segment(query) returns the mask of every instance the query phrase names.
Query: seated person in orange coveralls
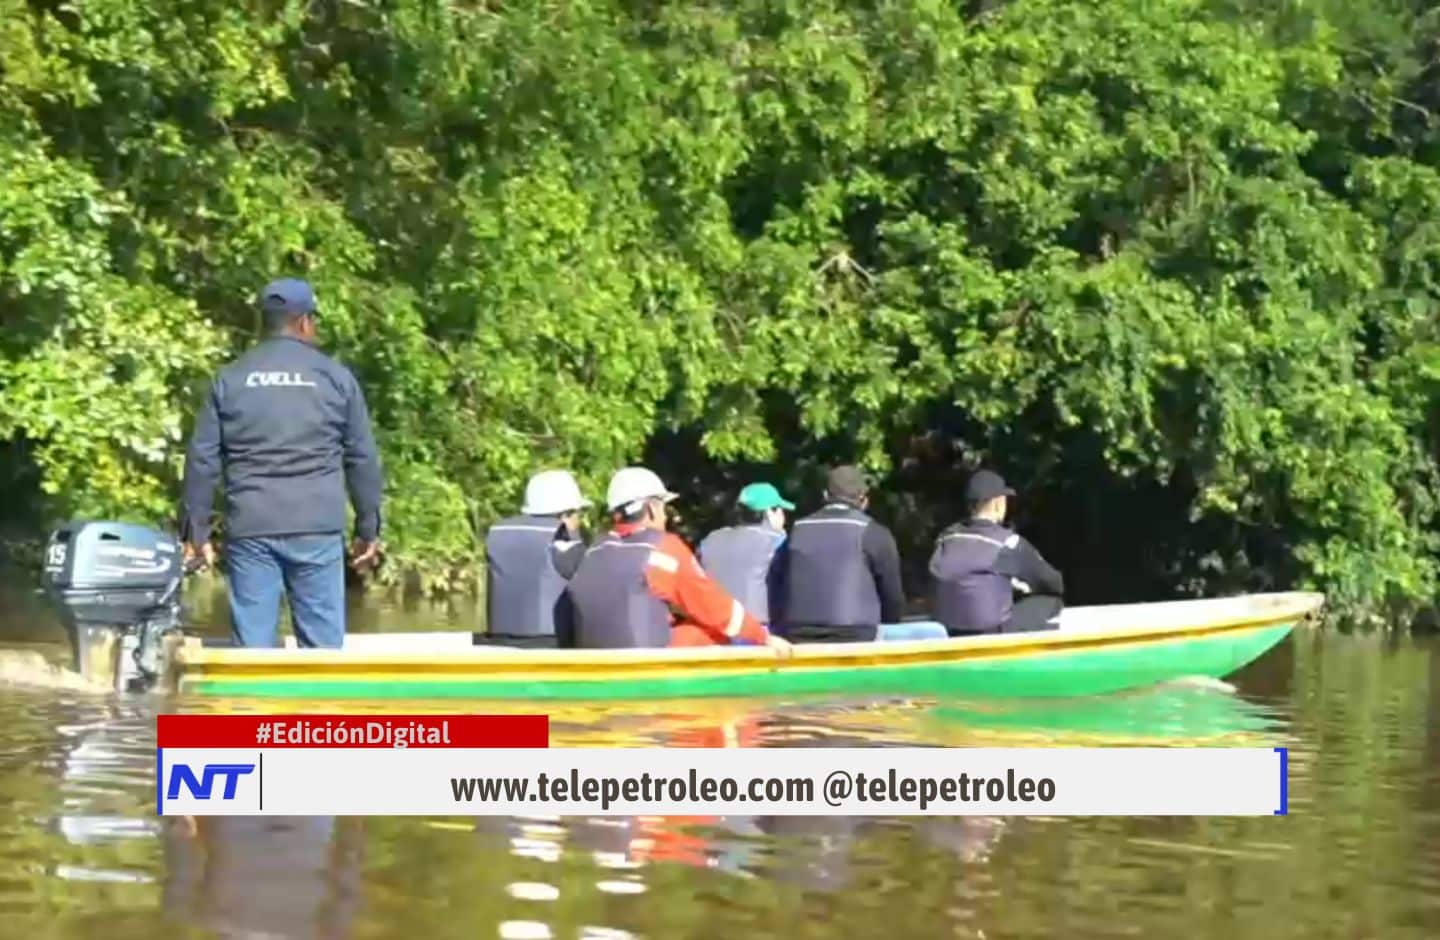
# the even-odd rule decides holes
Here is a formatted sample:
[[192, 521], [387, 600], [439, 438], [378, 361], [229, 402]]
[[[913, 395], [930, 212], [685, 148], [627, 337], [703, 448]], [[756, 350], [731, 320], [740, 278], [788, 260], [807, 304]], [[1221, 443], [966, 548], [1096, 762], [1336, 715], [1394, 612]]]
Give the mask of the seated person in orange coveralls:
[[568, 586], [571, 601], [575, 645], [582, 648], [642, 648], [649, 647], [727, 645], [737, 638], [790, 655], [792, 646], [784, 639], [773, 635], [702, 569], [692, 552], [678, 536], [666, 532], [666, 504], [676, 498], [650, 469], [630, 466], [617, 472], [609, 483], [607, 505], [615, 521], [612, 531], [590, 548]]

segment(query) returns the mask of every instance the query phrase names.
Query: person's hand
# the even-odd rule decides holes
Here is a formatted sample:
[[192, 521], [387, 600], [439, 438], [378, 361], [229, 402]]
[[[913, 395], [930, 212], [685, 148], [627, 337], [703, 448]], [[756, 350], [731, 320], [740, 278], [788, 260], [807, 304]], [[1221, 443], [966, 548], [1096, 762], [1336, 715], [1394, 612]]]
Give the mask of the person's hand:
[[379, 539], [367, 540], [356, 538], [351, 547], [352, 560], [352, 567], [357, 571], [364, 571], [378, 564], [382, 547]]
[[215, 566], [216, 555], [212, 542], [207, 541], [198, 547], [190, 542], [184, 542], [183, 547], [183, 560], [186, 568], [191, 568], [197, 559], [202, 560], [202, 567], [209, 568]]
[[776, 652], [779, 658], [787, 659], [792, 657], [794, 653], [794, 646], [788, 640], [773, 634], [768, 635], [764, 645]]

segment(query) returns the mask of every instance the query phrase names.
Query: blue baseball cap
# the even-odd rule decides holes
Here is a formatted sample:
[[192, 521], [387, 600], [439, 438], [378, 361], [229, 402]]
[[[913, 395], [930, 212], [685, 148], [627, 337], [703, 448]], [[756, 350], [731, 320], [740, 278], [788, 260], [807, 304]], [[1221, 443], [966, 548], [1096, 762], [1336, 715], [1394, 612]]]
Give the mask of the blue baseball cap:
[[273, 281], [265, 287], [261, 295], [261, 306], [268, 313], [277, 314], [316, 315], [316, 304], [314, 292], [310, 284], [303, 280], [286, 278]]

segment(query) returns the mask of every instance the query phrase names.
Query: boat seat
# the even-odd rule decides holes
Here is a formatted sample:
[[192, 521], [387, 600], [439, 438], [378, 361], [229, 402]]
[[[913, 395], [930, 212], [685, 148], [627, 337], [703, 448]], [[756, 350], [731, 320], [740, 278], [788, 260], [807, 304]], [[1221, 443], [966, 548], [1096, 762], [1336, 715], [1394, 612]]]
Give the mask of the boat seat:
[[[943, 624], [935, 621], [910, 621], [899, 623], [878, 625], [876, 637], [876, 642], [946, 639], [950, 636]], [[734, 646], [747, 646], [756, 645], [745, 640], [737, 638], [730, 643]]]
[[943, 624], [935, 621], [910, 621], [906, 622], [879, 625], [876, 636], [877, 642], [946, 639], [949, 635]]
[[[520, 648], [476, 642], [478, 634], [462, 631], [366, 634], [362, 633], [346, 634], [342, 650], [369, 653], [438, 653], [452, 651], [506, 655], [537, 651]], [[876, 642], [897, 642], [923, 640], [948, 639], [948, 633], [943, 625], [935, 621], [909, 621], [882, 625], [877, 628]], [[299, 648], [294, 635], [285, 635], [282, 640], [282, 647], [291, 651]], [[206, 638], [205, 646], [233, 646], [228, 640]], [[732, 645], [739, 647], [754, 645], [738, 638]]]
[[[344, 636], [343, 647], [345, 651], [376, 653], [398, 652], [403, 653], [460, 651], [518, 651], [505, 647], [476, 644], [476, 634], [466, 631], [434, 631], [430, 632], [396, 633], [351, 633]], [[284, 649], [299, 649], [294, 636], [285, 636]]]

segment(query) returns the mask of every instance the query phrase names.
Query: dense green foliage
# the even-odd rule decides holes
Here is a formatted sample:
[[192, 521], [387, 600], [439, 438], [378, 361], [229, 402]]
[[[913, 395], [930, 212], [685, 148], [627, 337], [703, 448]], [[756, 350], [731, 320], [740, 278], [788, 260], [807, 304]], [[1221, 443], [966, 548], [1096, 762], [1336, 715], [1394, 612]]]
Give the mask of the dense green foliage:
[[987, 461], [1023, 488], [1025, 529], [1069, 574], [1078, 598], [1317, 584], [1350, 611], [1379, 617], [1430, 599], [1435, 590], [1437, 307], [1440, 303], [1440, 22], [1421, 3], [1146, 0], [636, 2], [535, 0], [504, 5], [450, 0], [0, 0], [0, 480], [13, 494], [39, 490], [45, 513], [169, 517], [190, 413], [212, 367], [256, 338], [253, 292], [269, 277], [296, 273], [318, 284], [328, 345], [363, 377], [385, 448], [391, 573], [416, 572], [441, 590], [474, 573], [478, 532], [514, 504], [528, 472], [568, 465], [598, 494], [615, 466], [644, 457], [691, 495], [689, 523], [706, 523], [743, 474], [762, 471], [814, 503], [818, 464], [862, 460], [885, 479], [876, 513], [895, 523], [912, 564], [953, 514], [965, 468]]

